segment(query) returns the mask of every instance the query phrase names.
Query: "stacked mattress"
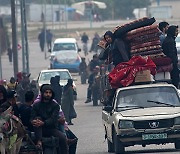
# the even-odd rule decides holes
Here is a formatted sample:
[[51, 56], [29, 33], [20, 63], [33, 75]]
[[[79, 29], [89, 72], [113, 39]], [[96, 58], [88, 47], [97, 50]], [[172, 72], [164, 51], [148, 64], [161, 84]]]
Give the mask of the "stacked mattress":
[[[130, 52], [132, 57], [135, 56], [139, 56], [139, 55], [144, 57], [149, 56], [157, 66], [157, 73], [161, 73], [170, 72], [172, 69], [171, 59], [165, 56], [165, 55], [160, 44], [160, 40], [159, 37], [161, 33], [159, 29], [158, 30], [158, 25], [154, 24], [152, 25], [151, 25], [139, 28], [131, 31], [127, 33], [126, 39], [127, 39], [129, 43], [131, 48]], [[169, 79], [169, 76], [168, 77]]]

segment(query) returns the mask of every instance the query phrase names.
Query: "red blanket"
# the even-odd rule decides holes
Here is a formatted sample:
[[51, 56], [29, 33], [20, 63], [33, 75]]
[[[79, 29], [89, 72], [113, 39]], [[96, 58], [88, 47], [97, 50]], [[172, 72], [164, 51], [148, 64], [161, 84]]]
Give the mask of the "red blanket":
[[140, 56], [133, 56], [128, 62], [124, 62], [119, 64], [109, 73], [108, 78], [109, 76], [109, 81], [113, 89], [114, 88], [119, 88], [121, 86], [125, 86], [125, 87], [131, 84], [134, 80], [137, 72], [145, 70], [150, 70], [151, 74], [154, 75], [156, 74], [156, 66], [152, 60], [148, 57], [144, 58]]

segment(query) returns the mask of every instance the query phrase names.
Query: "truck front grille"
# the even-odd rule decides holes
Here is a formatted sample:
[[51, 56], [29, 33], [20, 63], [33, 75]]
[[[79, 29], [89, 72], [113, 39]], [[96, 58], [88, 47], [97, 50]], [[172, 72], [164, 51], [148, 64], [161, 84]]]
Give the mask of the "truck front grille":
[[172, 127], [174, 124], [174, 119], [162, 119], [158, 120], [154, 120], [140, 121], [134, 121], [134, 128], [137, 129], [152, 129], [161, 128], [165, 128]]

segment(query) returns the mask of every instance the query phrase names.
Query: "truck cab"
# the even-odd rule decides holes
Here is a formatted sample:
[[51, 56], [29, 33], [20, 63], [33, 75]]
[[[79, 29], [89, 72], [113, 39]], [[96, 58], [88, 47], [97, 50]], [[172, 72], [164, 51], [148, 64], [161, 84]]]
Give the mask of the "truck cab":
[[125, 152], [125, 147], [137, 145], [142, 145], [143, 147], [150, 144], [157, 144], [174, 143], [176, 149], [180, 149], [180, 99], [178, 91], [176, 87], [171, 84], [165, 83], [152, 83], [148, 84], [140, 85], [135, 85], [127, 87], [117, 88], [114, 98], [110, 106], [104, 106], [102, 112], [102, 119], [103, 125], [105, 129], [105, 135], [107, 138], [108, 152], [123, 153]]

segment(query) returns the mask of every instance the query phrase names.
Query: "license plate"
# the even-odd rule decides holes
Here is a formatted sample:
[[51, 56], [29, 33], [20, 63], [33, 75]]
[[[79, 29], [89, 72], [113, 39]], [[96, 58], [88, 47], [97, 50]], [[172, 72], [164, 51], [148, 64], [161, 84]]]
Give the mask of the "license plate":
[[160, 139], [166, 139], [167, 137], [167, 133], [163, 133], [161, 134], [143, 134], [142, 136], [142, 140], [147, 140]]

